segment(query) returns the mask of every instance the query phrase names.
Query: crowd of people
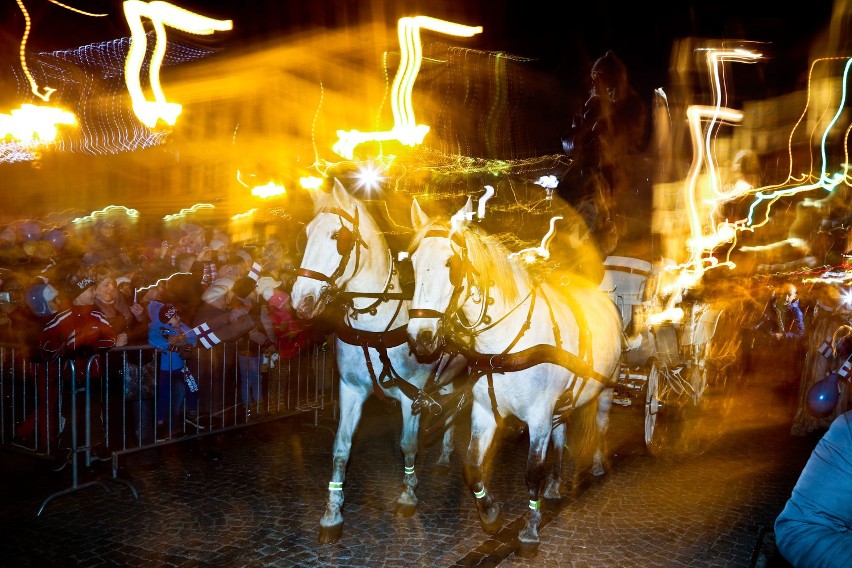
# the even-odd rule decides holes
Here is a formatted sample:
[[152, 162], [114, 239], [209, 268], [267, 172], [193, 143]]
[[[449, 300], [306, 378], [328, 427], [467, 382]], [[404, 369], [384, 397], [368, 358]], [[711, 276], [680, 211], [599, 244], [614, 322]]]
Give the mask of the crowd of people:
[[[0, 289], [0, 343], [16, 346], [31, 361], [75, 360], [76, 380], [81, 384], [91, 355], [123, 347], [154, 347], [158, 356], [156, 435], [171, 436], [188, 426], [202, 428], [198, 417], [200, 402], [215, 400], [217, 392], [200, 392], [195, 375], [218, 371], [187, 366], [203, 337], [216, 337], [216, 343], [237, 345], [235, 366], [238, 371], [241, 402], [248, 409], [257, 407], [263, 395], [260, 383], [262, 361], [271, 357], [293, 357], [325, 335], [323, 329], [295, 317], [288, 293], [294, 279], [293, 260], [287, 245], [272, 236], [256, 246], [244, 246], [233, 243], [228, 233], [216, 227], [186, 222], [154, 239], [135, 234], [133, 224], [107, 217], [94, 222], [88, 231], [40, 227], [36, 222], [24, 222], [0, 234]], [[55, 417], [59, 397], [47, 391], [58, 387], [43, 376], [37, 380], [36, 390], [41, 412], [31, 412], [16, 428], [15, 444], [29, 448], [55, 447], [57, 431], [44, 417]], [[100, 358], [95, 358], [89, 376], [101, 378]]]

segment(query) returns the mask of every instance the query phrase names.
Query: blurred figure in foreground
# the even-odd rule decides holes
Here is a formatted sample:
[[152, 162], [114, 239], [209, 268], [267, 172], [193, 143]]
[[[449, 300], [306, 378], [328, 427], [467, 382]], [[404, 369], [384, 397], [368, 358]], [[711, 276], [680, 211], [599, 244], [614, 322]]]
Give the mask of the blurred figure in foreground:
[[796, 567], [835, 567], [839, 568], [852, 566], [852, 479], [852, 412], [846, 412], [836, 419], [814, 449], [797, 482], [789, 499], [774, 525], [777, 546], [783, 557]]

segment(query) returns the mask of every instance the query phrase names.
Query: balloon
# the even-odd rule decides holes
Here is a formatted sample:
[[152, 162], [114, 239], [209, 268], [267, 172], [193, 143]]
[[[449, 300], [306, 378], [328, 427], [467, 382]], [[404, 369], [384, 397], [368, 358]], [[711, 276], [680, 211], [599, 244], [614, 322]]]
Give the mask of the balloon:
[[28, 221], [21, 224], [18, 229], [20, 236], [20, 240], [23, 242], [41, 239], [42, 227], [36, 222]]
[[810, 414], [818, 418], [823, 418], [829, 415], [836, 407], [839, 397], [839, 377], [837, 373], [831, 373], [826, 379], [816, 382], [809, 390], [807, 394], [807, 404]]
[[59, 229], [53, 229], [45, 234], [42, 239], [52, 243], [57, 250], [61, 250], [66, 242], [66, 238], [64, 233]]
[[44, 296], [45, 284], [35, 284], [26, 291], [25, 297], [25, 301], [27, 305], [34, 314], [39, 317], [44, 317], [51, 314], [51, 310]]

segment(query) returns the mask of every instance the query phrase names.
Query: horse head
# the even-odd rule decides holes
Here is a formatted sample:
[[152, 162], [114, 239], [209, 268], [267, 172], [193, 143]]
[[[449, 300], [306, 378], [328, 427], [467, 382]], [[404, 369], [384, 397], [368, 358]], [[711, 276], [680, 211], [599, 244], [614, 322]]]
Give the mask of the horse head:
[[467, 258], [465, 241], [462, 230], [472, 216], [472, 202], [470, 197], [466, 204], [452, 219], [452, 226], [448, 227], [432, 220], [424, 213], [416, 199], [412, 202], [411, 214], [412, 226], [417, 233], [412, 244], [411, 260], [415, 276], [415, 285], [407, 329], [409, 342], [418, 357], [429, 357], [439, 349], [449, 320], [453, 317], [460, 306], [461, 294], [466, 288], [470, 294], [471, 283], [471, 268]]
[[298, 316], [304, 319], [313, 318], [320, 314], [358, 269], [362, 249], [366, 246], [361, 237], [359, 226], [359, 201], [345, 190], [336, 178], [331, 194], [311, 192], [316, 216], [306, 227], [307, 242], [291, 293], [291, 302]]

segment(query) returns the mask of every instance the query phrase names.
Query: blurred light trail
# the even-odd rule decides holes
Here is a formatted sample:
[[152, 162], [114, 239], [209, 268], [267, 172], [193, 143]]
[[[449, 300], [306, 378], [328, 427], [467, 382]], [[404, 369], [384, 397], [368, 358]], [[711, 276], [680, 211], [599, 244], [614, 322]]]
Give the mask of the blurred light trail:
[[356, 146], [368, 141], [383, 141], [396, 140], [405, 145], [412, 147], [422, 142], [430, 127], [426, 125], [417, 125], [415, 120], [411, 95], [416, 77], [419, 72], [422, 61], [422, 47], [419, 30], [423, 28], [439, 33], [461, 37], [471, 37], [482, 32], [482, 26], [468, 26], [426, 16], [402, 17], [398, 22], [398, 31], [401, 53], [401, 60], [392, 87], [391, 105], [394, 118], [394, 126], [390, 131], [368, 132], [337, 130], [338, 140], [333, 146], [333, 150], [339, 155], [352, 160]]
[[75, 218], [71, 222], [75, 224], [88, 222], [115, 212], [121, 212], [132, 218], [138, 218], [140, 214], [138, 210], [119, 205], [110, 205], [102, 209], [93, 211], [87, 216]]
[[179, 213], [166, 215], [163, 218], [164, 221], [170, 221], [180, 219], [185, 217], [202, 209], [215, 209], [214, 205], [207, 203], [199, 203], [187, 208], [181, 209]]
[[[174, 125], [183, 108], [180, 104], [167, 101], [160, 85], [159, 73], [166, 50], [165, 24], [188, 33], [199, 35], [210, 35], [217, 31], [224, 31], [232, 29], [232, 20], [217, 20], [203, 16], [162, 1], [145, 2], [140, 0], [125, 0], [124, 5], [124, 14], [131, 32], [131, 42], [125, 65], [125, 79], [135, 113], [142, 123], [151, 128], [155, 127], [160, 118], [170, 125]], [[150, 19], [156, 33], [156, 40], [149, 66], [149, 82], [155, 101], [148, 101], [143, 93], [139, 76], [144, 62], [147, 45], [147, 39], [142, 22], [143, 17]]]
[[541, 244], [537, 247], [527, 248], [510, 254], [508, 258], [519, 258], [527, 263], [532, 263], [540, 259], [546, 260], [550, 258], [550, 253], [549, 246], [552, 241], [556, 231], [555, 227], [556, 221], [564, 219], [562, 216], [554, 216], [549, 221], [550, 225], [549, 230], [542, 239]]
[[30, 85], [33, 94], [44, 101], [47, 102], [55, 89], [47, 86], [44, 87], [44, 92], [42, 92], [29, 70], [26, 61], [26, 44], [31, 28], [31, 20], [29, 14], [21, 0], [16, 0], [24, 18], [25, 22], [25, 30], [19, 48], [19, 52], [22, 69]]

